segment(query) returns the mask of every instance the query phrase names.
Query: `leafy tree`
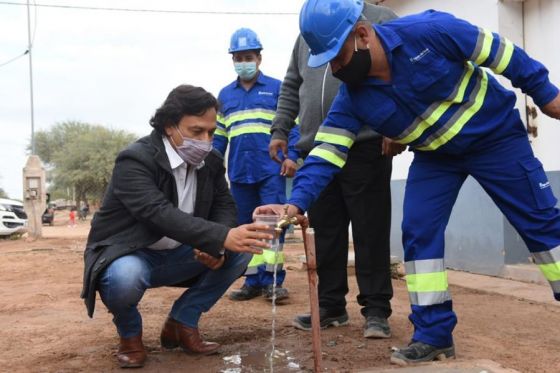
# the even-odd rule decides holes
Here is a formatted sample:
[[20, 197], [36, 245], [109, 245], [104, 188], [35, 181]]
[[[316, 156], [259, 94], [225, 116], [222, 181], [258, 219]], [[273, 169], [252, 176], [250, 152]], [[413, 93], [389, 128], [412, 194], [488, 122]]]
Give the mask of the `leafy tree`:
[[8, 198], [8, 196], [6, 192], [0, 187], [0, 198]]
[[121, 130], [113, 130], [102, 126], [73, 121], [56, 123], [49, 131], [41, 131], [36, 134], [36, 152], [48, 166], [51, 184], [49, 188], [53, 199], [67, 196], [67, 190], [73, 190], [76, 194], [76, 202], [82, 201], [87, 202], [92, 199], [96, 201], [101, 199], [109, 183], [115, 158], [118, 152], [134, 140], [136, 136]]

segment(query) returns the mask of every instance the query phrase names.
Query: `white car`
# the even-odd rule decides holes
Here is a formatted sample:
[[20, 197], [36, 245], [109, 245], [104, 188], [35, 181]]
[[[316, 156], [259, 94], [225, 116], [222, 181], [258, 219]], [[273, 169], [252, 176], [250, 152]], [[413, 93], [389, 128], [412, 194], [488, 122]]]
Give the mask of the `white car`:
[[26, 231], [28, 222], [27, 221], [27, 216], [24, 210], [23, 205], [21, 202], [13, 200], [0, 198], [0, 236], [5, 236], [20, 232]]

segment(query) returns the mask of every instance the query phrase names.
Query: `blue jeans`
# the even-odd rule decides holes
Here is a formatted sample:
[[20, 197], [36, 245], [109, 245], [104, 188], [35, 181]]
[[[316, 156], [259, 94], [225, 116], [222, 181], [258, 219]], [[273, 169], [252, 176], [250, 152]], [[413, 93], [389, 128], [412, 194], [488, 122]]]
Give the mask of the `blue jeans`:
[[220, 298], [234, 281], [242, 275], [251, 258], [251, 254], [241, 254], [228, 252], [227, 258], [223, 266], [217, 270], [211, 270], [195, 259], [192, 247], [183, 245], [175, 249], [169, 250], [162, 250], [140, 249], [131, 254], [118, 258], [107, 267], [100, 276], [98, 283], [98, 288], [102, 301], [113, 315], [113, 321], [120, 336], [124, 338], [128, 338], [139, 335], [142, 331], [142, 319], [137, 307], [146, 289], [174, 285], [191, 280], [193, 283], [174, 303], [169, 316], [175, 320], [187, 326], [196, 328], [202, 312], [207, 312]]

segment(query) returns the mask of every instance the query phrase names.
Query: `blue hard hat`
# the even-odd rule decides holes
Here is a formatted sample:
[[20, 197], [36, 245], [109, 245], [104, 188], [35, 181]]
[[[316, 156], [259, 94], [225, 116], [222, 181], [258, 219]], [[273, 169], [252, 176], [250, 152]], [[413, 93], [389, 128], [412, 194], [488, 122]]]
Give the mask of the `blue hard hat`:
[[227, 52], [232, 53], [249, 50], [261, 50], [263, 49], [260, 41], [257, 35], [253, 30], [246, 28], [241, 28], [236, 30], [231, 37], [229, 50]]
[[310, 48], [310, 53], [308, 64], [311, 67], [317, 67], [327, 63], [335, 57], [339, 52], [352, 29], [359, 18], [363, 10], [364, 4], [364, 0], [307, 0], [304, 4], [301, 10], [299, 19], [300, 31], [304, 39]]

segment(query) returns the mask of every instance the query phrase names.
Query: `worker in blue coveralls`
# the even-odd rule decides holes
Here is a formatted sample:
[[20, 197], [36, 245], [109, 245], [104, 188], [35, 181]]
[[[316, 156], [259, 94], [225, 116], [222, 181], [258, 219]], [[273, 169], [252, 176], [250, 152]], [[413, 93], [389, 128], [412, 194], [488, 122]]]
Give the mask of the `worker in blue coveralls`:
[[[252, 223], [252, 212], [258, 205], [272, 203], [284, 203], [286, 199], [286, 177], [294, 176], [299, 155], [293, 146], [299, 137], [297, 129], [291, 131], [290, 152], [280, 165], [269, 158], [268, 148], [271, 123], [275, 114], [281, 81], [264, 75], [260, 70], [262, 45], [256, 33], [249, 28], [240, 28], [231, 37], [229, 52], [232, 56], [235, 72], [239, 77], [220, 91], [218, 99], [221, 105], [213, 144], [214, 148], [224, 155], [229, 142], [228, 173], [231, 191], [238, 208], [238, 224]], [[274, 287], [276, 300], [288, 299], [288, 290], [282, 287], [286, 273], [282, 266], [284, 261], [282, 250], [284, 233], [280, 239], [279, 255], [273, 250], [263, 250], [263, 254], [254, 255], [245, 273], [245, 283], [240, 289], [230, 293], [229, 298], [237, 301], [248, 300], [261, 295], [272, 301]], [[276, 267], [276, 287], [272, 286]]]
[[[549, 81], [547, 69], [505, 38], [450, 15], [432, 10], [373, 26], [361, 18], [363, 0], [307, 0], [300, 14], [300, 31], [310, 48], [309, 66], [314, 67], [330, 63], [334, 75], [344, 82], [316, 138], [316, 145], [296, 175], [292, 195], [288, 202], [288, 214], [293, 215], [305, 211], [323, 188], [344, 165], [347, 153], [361, 127], [368, 126], [400, 145], [407, 144], [414, 153], [406, 185], [402, 227], [406, 278], [412, 312], [409, 318], [415, 327], [411, 344], [392, 353], [391, 362], [402, 365], [455, 356], [452, 333], [457, 321], [452, 305], [444, 262], [444, 232], [461, 185], [469, 174], [477, 180], [516, 229], [552, 287], [555, 299], [560, 301], [560, 213], [542, 165], [534, 155], [518, 111], [514, 108], [516, 95], [502, 86], [486, 68], [504, 76], [530, 96], [546, 115], [560, 120], [560, 97], [558, 88]], [[281, 212], [283, 205], [258, 207], [254, 213]]]

